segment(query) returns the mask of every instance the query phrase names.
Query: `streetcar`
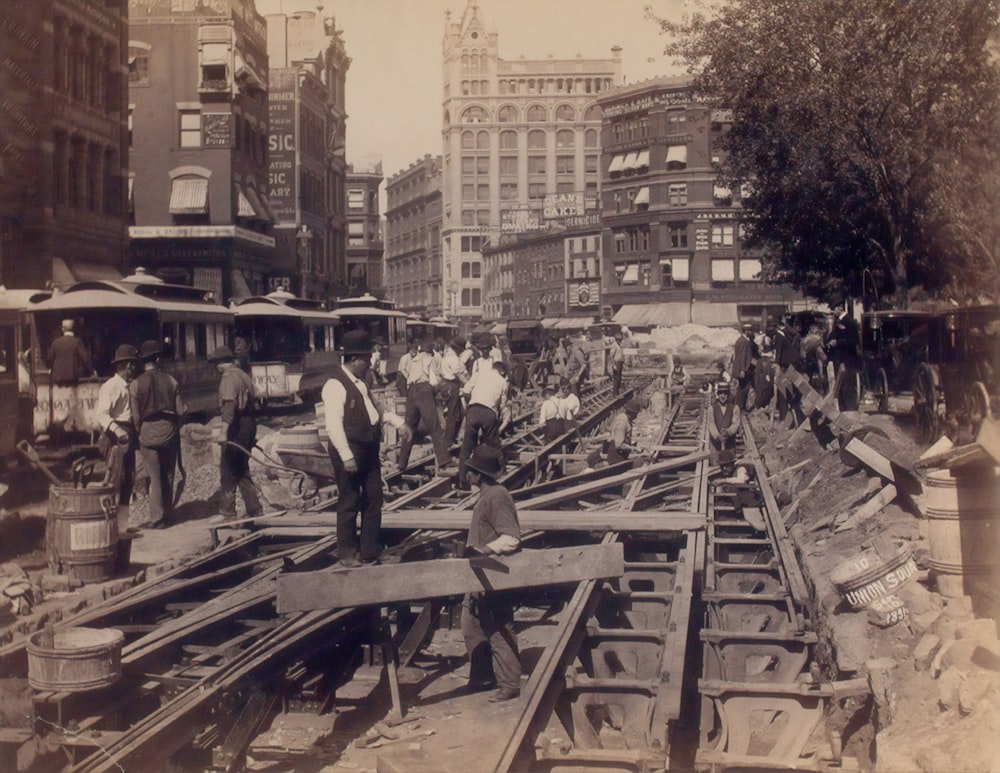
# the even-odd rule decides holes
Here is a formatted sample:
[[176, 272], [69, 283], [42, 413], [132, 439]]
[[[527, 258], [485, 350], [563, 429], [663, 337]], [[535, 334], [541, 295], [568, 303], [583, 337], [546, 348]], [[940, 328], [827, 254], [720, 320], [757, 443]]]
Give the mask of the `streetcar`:
[[909, 310], [881, 310], [863, 313], [860, 325], [863, 369], [862, 376], [864, 389], [872, 398], [879, 413], [888, 413], [889, 397], [911, 391], [918, 365], [926, 355], [929, 312]]
[[458, 334], [459, 330], [458, 325], [445, 319], [438, 317], [427, 319], [415, 316], [409, 316], [406, 321], [407, 339], [410, 342], [420, 341], [440, 343], [447, 346]]
[[[231, 344], [234, 312], [217, 304], [211, 293], [198, 288], [169, 284], [138, 269], [136, 273], [121, 280], [98, 280], [78, 282], [59, 294], [25, 308], [24, 313], [30, 332], [31, 349], [27, 365], [34, 395], [31, 428], [33, 436], [67, 432], [95, 433], [99, 430], [94, 415], [100, 385], [115, 372], [111, 362], [118, 345], [129, 344], [139, 347], [145, 340], [156, 340], [163, 346], [162, 368], [179, 382], [181, 396], [188, 413], [206, 413], [217, 407], [218, 369], [206, 359], [215, 347]], [[89, 351], [94, 373], [70, 385], [52, 384], [47, 356], [50, 345], [61, 333], [62, 320], [74, 321], [74, 333], [81, 338]]]
[[944, 310], [928, 317], [926, 355], [917, 367], [913, 385], [914, 397], [913, 410], [920, 439], [930, 443], [944, 429], [957, 436], [966, 432], [976, 433], [983, 419], [995, 417], [1000, 409], [1000, 304], [988, 304]]
[[13, 455], [16, 442], [27, 435], [31, 412], [31, 382], [28, 374], [27, 359], [30, 338], [23, 313], [30, 305], [51, 297], [50, 291], [30, 290], [9, 290], [0, 285], [0, 404], [5, 408], [0, 414], [0, 459], [8, 459]]
[[234, 307], [237, 356], [246, 348], [257, 398], [263, 403], [317, 398], [326, 381], [338, 367], [340, 359], [335, 346], [335, 331], [339, 320], [325, 308], [324, 302], [299, 298], [283, 289], [265, 295], [246, 298]]
[[340, 336], [352, 330], [364, 330], [381, 349], [383, 359], [386, 363], [386, 377], [393, 380], [397, 371], [399, 359], [406, 350], [407, 344], [406, 314], [395, 309], [395, 303], [388, 301], [380, 300], [369, 294], [360, 297], [339, 299], [334, 302], [334, 308], [330, 313], [337, 319]]

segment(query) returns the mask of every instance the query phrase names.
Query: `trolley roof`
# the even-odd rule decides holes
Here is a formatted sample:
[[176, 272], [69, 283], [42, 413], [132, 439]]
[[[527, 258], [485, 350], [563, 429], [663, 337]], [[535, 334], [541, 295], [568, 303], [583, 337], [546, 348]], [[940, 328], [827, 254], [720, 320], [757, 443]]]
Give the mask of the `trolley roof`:
[[62, 293], [42, 302], [35, 304], [28, 310], [37, 312], [90, 309], [144, 309], [217, 315], [232, 318], [232, 311], [213, 302], [210, 292], [186, 286], [147, 281], [131, 281], [123, 280], [91, 280], [74, 284]]
[[327, 324], [332, 324], [337, 318], [325, 309], [323, 303], [319, 301], [299, 298], [284, 291], [276, 291], [264, 296], [255, 296], [242, 300], [233, 310], [237, 318], [244, 317], [277, 317], [294, 318]]

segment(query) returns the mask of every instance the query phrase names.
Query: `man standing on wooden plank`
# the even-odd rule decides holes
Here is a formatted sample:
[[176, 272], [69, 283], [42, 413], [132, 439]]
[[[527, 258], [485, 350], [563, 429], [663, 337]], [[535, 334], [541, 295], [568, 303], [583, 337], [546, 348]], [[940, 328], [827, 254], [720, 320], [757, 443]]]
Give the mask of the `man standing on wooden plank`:
[[[399, 415], [384, 411], [374, 398], [365, 380], [366, 373], [370, 367], [372, 347], [371, 339], [365, 331], [356, 330], [346, 333], [343, 338], [342, 365], [323, 386], [322, 397], [325, 407], [326, 428], [330, 439], [329, 455], [334, 468], [338, 494], [337, 505], [337, 547], [340, 566], [347, 567], [392, 560], [381, 550], [380, 533], [383, 499], [383, 486], [380, 457], [381, 423], [396, 427], [402, 440], [413, 442], [410, 430]], [[360, 546], [355, 523], [359, 511], [361, 515]]]
[[[480, 691], [497, 685], [498, 689], [490, 698], [490, 702], [507, 701], [519, 697], [521, 669], [514, 626], [514, 603], [508, 592], [476, 592], [466, 594], [463, 600], [462, 629], [470, 659], [469, 691]], [[474, 507], [466, 545], [467, 555], [492, 555], [513, 553], [520, 547], [520, 529], [515, 505], [510, 493], [496, 481], [504, 469], [500, 450], [487, 446], [478, 446], [466, 463], [467, 473], [471, 483], [480, 487], [480, 497]]]

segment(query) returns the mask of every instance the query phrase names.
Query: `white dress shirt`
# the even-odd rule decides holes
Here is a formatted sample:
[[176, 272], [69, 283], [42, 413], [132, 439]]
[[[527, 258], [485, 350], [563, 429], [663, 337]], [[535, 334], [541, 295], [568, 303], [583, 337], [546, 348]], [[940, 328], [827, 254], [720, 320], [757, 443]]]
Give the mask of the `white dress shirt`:
[[453, 349], [449, 347], [444, 353], [441, 361], [440, 374], [442, 379], [449, 381], [459, 381], [463, 383], [468, 379], [466, 368]]
[[462, 390], [463, 394], [469, 395], [469, 405], [477, 404], [492, 409], [499, 417], [501, 408], [507, 400], [508, 384], [507, 379], [492, 367], [482, 367], [474, 372], [472, 376]]
[[[347, 398], [347, 391], [343, 384], [332, 377], [325, 384], [322, 390], [322, 399], [325, 409], [325, 425], [331, 444], [337, 452], [342, 461], [346, 462], [354, 458], [348, 442], [344, 428], [344, 414]], [[344, 372], [349, 380], [351, 380], [361, 393], [370, 420], [374, 425], [379, 422], [379, 409], [370, 397], [368, 386], [364, 381], [358, 379], [345, 367]], [[398, 428], [404, 424], [403, 419], [393, 412], [383, 412], [380, 417], [382, 422]]]
[[568, 420], [574, 420], [580, 408], [580, 403], [579, 399], [572, 391], [568, 396], [558, 398], [559, 410], [559, 417]]
[[559, 406], [555, 397], [546, 398], [541, 404], [539, 416], [539, 427], [544, 427], [549, 420], [559, 418]]
[[96, 419], [101, 430], [106, 431], [113, 422], [131, 423], [131, 415], [128, 390], [128, 382], [117, 372], [116, 374], [102, 384], [99, 390], [96, 408]]

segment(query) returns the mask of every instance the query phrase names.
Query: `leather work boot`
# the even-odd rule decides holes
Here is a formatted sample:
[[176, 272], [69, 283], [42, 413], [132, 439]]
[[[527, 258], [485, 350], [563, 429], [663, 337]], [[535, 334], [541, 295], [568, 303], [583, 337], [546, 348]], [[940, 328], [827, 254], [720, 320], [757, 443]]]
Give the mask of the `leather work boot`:
[[503, 702], [515, 699], [520, 696], [520, 691], [521, 690], [503, 687], [497, 690], [494, 694], [489, 697], [488, 702], [493, 703]]

